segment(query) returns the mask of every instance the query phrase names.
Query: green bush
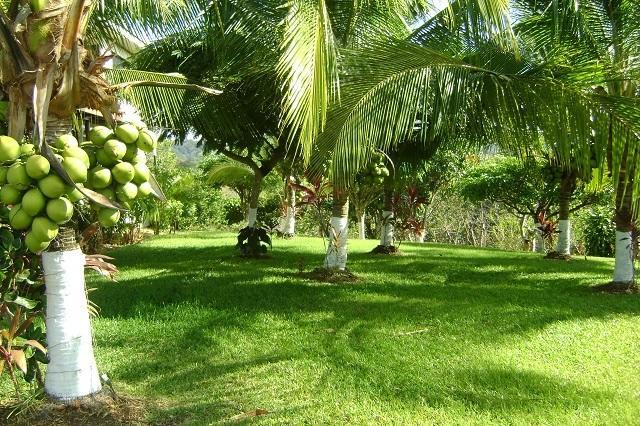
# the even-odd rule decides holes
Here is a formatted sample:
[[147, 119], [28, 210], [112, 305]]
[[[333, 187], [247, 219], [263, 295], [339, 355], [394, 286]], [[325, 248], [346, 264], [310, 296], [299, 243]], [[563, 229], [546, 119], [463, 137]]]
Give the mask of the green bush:
[[608, 206], [593, 206], [580, 213], [576, 221], [576, 240], [582, 242], [584, 254], [591, 256], [610, 257], [614, 255], [615, 243], [615, 225], [613, 219], [614, 212], [612, 207]]

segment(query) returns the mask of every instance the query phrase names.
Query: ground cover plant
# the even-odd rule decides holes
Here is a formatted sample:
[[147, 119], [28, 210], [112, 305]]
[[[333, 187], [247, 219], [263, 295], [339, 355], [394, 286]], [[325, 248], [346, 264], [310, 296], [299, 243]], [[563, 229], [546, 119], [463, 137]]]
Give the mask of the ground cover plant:
[[[400, 424], [633, 424], [640, 414], [640, 373], [634, 358], [640, 347], [638, 295], [596, 294], [590, 287], [607, 281], [612, 260], [593, 258], [551, 263], [534, 254], [427, 244], [403, 244], [404, 256], [383, 258], [368, 254], [375, 240], [350, 242], [350, 269], [361, 278], [356, 283], [326, 284], [303, 279], [299, 271], [312, 269], [321, 263], [324, 247], [319, 237], [277, 241], [273, 256], [258, 263], [241, 258], [232, 248], [235, 234], [188, 233], [161, 237], [111, 252], [121, 272], [117, 283], [90, 278], [91, 298], [100, 308], [100, 317], [94, 320], [96, 359], [119, 393], [146, 401], [145, 422], [165, 424], [203, 424], [240, 420], [253, 414], [263, 424], [373, 423]], [[8, 383], [2, 383], [2, 399], [10, 398]]]

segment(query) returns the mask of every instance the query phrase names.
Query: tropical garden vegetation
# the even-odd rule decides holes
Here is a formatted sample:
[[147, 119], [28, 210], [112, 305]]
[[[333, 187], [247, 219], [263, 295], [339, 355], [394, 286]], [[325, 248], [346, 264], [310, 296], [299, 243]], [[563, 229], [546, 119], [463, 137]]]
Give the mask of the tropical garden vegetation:
[[[60, 407], [38, 421], [83, 422], [105, 408], [89, 408], [85, 418], [71, 418], [67, 408], [102, 395], [112, 398], [106, 415], [113, 422], [161, 422], [167, 414], [178, 424], [265, 418], [265, 422], [439, 422], [601, 423], [617, 419], [625, 425], [638, 416], [637, 398], [620, 395], [637, 384], [631, 367], [618, 363], [636, 342], [627, 330], [637, 322], [635, 272], [640, 122], [638, 75], [640, 6], [633, 0], [488, 0], [359, 2], [219, 0], [8, 0], [0, 2], [0, 116], [6, 135], [0, 137], [0, 216], [1, 276], [0, 391], [9, 407], [4, 417], [30, 424], [44, 395]], [[585, 347], [570, 349], [581, 369], [552, 354], [550, 345], [568, 332]], [[593, 373], [603, 364], [617, 368], [608, 381]], [[585, 287], [622, 294], [618, 299], [584, 293]], [[90, 277], [91, 294], [86, 292], [85, 269], [121, 283]], [[116, 397], [119, 385], [143, 400]], [[221, 396], [203, 397], [192, 393], [212, 387]], [[602, 353], [611, 338], [628, 343]], [[469, 368], [446, 370], [454, 358]], [[510, 360], [525, 359], [529, 373]], [[364, 402], [355, 397], [358, 387], [367, 395]], [[334, 411], [341, 393], [343, 412]], [[604, 353], [598, 361], [584, 354]], [[168, 409], [154, 404], [169, 399]]]

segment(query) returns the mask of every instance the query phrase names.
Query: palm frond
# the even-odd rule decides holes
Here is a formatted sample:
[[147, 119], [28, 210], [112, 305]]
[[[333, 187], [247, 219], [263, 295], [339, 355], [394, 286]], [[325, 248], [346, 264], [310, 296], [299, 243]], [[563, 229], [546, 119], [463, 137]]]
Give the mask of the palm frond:
[[[333, 173], [344, 181], [366, 163], [373, 148], [386, 149], [413, 137], [427, 144], [440, 137], [446, 143], [462, 135], [469, 140], [501, 145], [515, 151], [536, 144], [542, 136], [557, 147], [561, 161], [577, 163], [580, 168], [590, 168], [593, 154], [602, 162], [611, 124], [616, 136], [622, 139], [640, 134], [634, 120], [640, 119], [640, 103], [628, 100], [620, 104], [617, 99], [587, 92], [567, 81], [551, 77], [546, 69], [532, 66], [513, 55], [497, 55], [482, 60], [484, 66], [474, 63], [472, 58], [458, 59], [406, 42], [382, 44], [371, 50], [354, 55], [351, 72], [343, 83], [343, 103], [331, 112], [326, 131], [320, 137], [320, 151], [334, 152]], [[418, 130], [412, 129], [419, 123]]]

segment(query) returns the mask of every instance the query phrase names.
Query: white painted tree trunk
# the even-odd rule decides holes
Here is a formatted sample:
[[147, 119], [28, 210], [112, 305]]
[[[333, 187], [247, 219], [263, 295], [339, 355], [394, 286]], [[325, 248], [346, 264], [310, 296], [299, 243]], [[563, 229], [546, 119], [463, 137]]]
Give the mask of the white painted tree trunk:
[[542, 234], [542, 231], [537, 228], [535, 230], [533, 244], [533, 252], [545, 254], [543, 253], [546, 253], [545, 241]]
[[365, 215], [365, 212], [363, 212], [359, 215], [358, 222], [359, 239], [364, 240], [366, 239]]
[[291, 188], [289, 194], [288, 193], [289, 199], [285, 204], [286, 208], [286, 212], [280, 219], [278, 229], [282, 234], [287, 235], [295, 235], [296, 215], [296, 204], [295, 200], [296, 194], [295, 190]]
[[101, 385], [92, 347], [92, 336], [85, 287], [84, 270], [85, 256], [78, 248], [77, 250], [43, 253], [42, 258], [46, 289], [46, 321], [48, 348], [50, 360], [46, 371], [45, 382], [45, 392], [50, 396], [65, 401], [75, 400], [101, 391]]
[[348, 218], [344, 217], [332, 217], [330, 224], [330, 231], [328, 249], [324, 266], [327, 268], [338, 269], [342, 270], [346, 269], [347, 257], [348, 235]]
[[628, 232], [616, 231], [615, 263], [613, 282], [620, 283], [631, 283], [634, 279], [634, 267], [633, 256], [632, 233]]
[[256, 222], [257, 216], [257, 208], [251, 208], [251, 206], [248, 210], [247, 219], [247, 227], [254, 227]]
[[559, 220], [559, 225], [558, 240], [556, 250], [558, 254], [567, 255], [571, 255], [571, 225], [570, 220]]
[[383, 211], [382, 218], [382, 231], [380, 243], [381, 246], [394, 246], [394, 232], [393, 219], [394, 215], [392, 211]]
[[287, 235], [295, 235], [295, 226], [296, 222], [295, 213], [295, 209], [292, 207], [288, 207], [287, 211], [285, 216], [281, 218], [280, 225], [280, 233]]

